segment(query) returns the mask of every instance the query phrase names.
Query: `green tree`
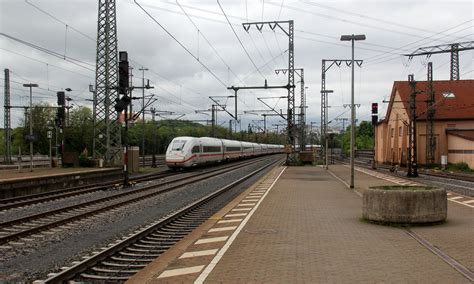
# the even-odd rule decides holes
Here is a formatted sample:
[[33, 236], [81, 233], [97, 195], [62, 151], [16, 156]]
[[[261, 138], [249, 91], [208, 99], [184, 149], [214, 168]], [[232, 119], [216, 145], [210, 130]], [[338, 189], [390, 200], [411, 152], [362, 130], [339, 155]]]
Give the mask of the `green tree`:
[[71, 110], [69, 114], [69, 124], [64, 130], [65, 150], [69, 152], [74, 152], [80, 154], [86, 149], [90, 156], [91, 155], [93, 135], [93, 121], [92, 112], [90, 108], [80, 106]]
[[[357, 149], [372, 149], [374, 145], [373, 136], [374, 131], [371, 122], [367, 121], [362, 121], [356, 128], [356, 138], [355, 145]], [[339, 142], [337, 143], [342, 143], [342, 147], [345, 154], [348, 155], [350, 150], [350, 137], [351, 129], [349, 125], [343, 134], [338, 135], [336, 138]]]
[[[46, 104], [38, 104], [33, 106], [32, 111], [32, 123], [33, 133], [36, 139], [33, 144], [34, 148], [33, 147], [34, 154], [49, 154], [49, 142], [47, 136], [47, 131], [54, 129], [54, 123], [55, 109], [50, 107]], [[23, 119], [20, 123], [21, 126], [13, 130], [14, 140], [13, 142], [14, 150], [17, 150], [20, 146], [23, 154], [29, 154], [29, 142], [25, 139], [26, 135], [29, 135], [29, 116], [27, 116], [27, 120]]]

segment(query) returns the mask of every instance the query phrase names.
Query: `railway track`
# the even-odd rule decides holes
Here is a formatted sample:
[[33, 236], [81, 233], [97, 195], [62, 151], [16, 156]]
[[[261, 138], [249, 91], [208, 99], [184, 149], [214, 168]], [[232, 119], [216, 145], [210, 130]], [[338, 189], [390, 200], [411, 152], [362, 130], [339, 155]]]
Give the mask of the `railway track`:
[[205, 173], [199, 172], [191, 172], [189, 176], [162, 182], [159, 184], [146, 185], [136, 189], [130, 190], [123, 190], [116, 194], [86, 202], [48, 211], [11, 220], [0, 223], [0, 244], [6, 243], [56, 227], [89, 217], [142, 200], [182, 187], [186, 185], [218, 176], [222, 174], [242, 168], [266, 159], [267, 158], [262, 158], [255, 160], [247, 160], [235, 164], [231, 164], [211, 170]]
[[90, 256], [84, 260], [58, 273], [43, 281], [43, 283], [59, 283], [71, 280], [79, 282], [92, 282], [96, 281], [101, 282], [124, 282], [171, 247], [219, 210], [219, 207], [215, 205], [224, 194], [237, 185], [269, 167], [279, 162], [278, 160], [263, 166], [249, 174], [192, 203], [145, 227], [131, 235]]
[[[474, 182], [474, 175], [462, 174], [439, 172], [430, 170], [422, 169], [418, 169], [418, 173], [421, 175], [436, 177], [443, 178], [459, 180], [470, 182]], [[356, 158], [355, 163], [360, 166], [367, 167], [371, 168], [371, 157], [369, 160], [368, 156], [363, 156], [360, 158]], [[392, 166], [383, 164], [378, 164], [377, 167], [388, 171], [393, 168]], [[335, 161], [344, 162], [348, 162], [349, 160], [348, 158], [342, 159], [338, 157], [332, 157], [331, 159]], [[406, 167], [398, 167], [398, 171], [402, 172], [406, 172]]]
[[[419, 181], [428, 185], [435, 186], [440, 186], [445, 188], [450, 191], [466, 196], [474, 196], [474, 177], [470, 176], [455, 174], [443, 173], [435, 172], [428, 170], [419, 170]], [[388, 165], [377, 165], [376, 171], [385, 173], [395, 177], [403, 177], [403, 175], [406, 175], [406, 168], [398, 168], [398, 170], [393, 173], [392, 167]], [[367, 163], [365, 160], [361, 161], [356, 159], [355, 162], [356, 166], [373, 170], [371, 163]], [[342, 163], [348, 163], [347, 159], [337, 159], [336, 157], [335, 161]]]
[[[70, 197], [78, 195], [92, 193], [92, 192], [110, 189], [116, 185], [122, 184], [123, 179], [101, 183], [85, 185], [56, 190], [40, 193], [9, 198], [5, 199], [1, 199], [2, 205], [0, 205], [0, 211], [27, 206], [29, 205], [47, 202], [58, 199]], [[130, 178], [130, 182], [137, 183], [162, 178], [168, 177], [179, 174], [178, 172], [174, 172], [168, 169], [167, 171], [156, 173], [142, 175]]]
[[[50, 166], [50, 159], [47, 157], [40, 157], [42, 158], [33, 159], [33, 166], [36, 168], [46, 168]], [[13, 164], [4, 164], [3, 160], [0, 160], [0, 170], [7, 170], [18, 169], [18, 161], [14, 161]], [[156, 163], [157, 167], [165, 166], [165, 155], [157, 155], [156, 159]], [[29, 168], [30, 164], [29, 157], [23, 157], [21, 163], [21, 168]], [[152, 156], [145, 156], [145, 167], [152, 167]], [[140, 167], [144, 167], [143, 166], [142, 160], [140, 156], [138, 162]]]

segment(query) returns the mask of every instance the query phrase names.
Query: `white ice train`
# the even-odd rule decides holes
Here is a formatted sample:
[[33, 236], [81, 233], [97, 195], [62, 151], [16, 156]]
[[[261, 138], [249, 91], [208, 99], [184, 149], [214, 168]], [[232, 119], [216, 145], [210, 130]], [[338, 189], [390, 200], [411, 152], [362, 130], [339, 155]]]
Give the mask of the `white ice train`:
[[206, 137], [176, 137], [171, 142], [166, 151], [166, 163], [169, 168], [184, 168], [211, 163], [217, 163], [223, 161], [238, 159], [274, 153], [280, 153], [284, 151], [283, 145], [273, 145], [238, 141]]

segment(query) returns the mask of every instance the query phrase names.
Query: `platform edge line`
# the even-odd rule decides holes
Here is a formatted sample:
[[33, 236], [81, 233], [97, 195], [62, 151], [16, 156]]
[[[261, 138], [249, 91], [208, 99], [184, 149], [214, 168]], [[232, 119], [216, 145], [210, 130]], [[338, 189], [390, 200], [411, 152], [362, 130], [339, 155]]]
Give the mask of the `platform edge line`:
[[201, 273], [198, 278], [193, 283], [200, 284], [204, 282], [208, 276], [212, 271], [228, 249], [233, 242], [241, 231], [248, 221], [252, 216], [262, 202], [273, 187], [287, 168], [286, 165], [278, 175], [267, 190], [260, 200], [250, 212], [234, 232], [217, 254], [206, 267]]

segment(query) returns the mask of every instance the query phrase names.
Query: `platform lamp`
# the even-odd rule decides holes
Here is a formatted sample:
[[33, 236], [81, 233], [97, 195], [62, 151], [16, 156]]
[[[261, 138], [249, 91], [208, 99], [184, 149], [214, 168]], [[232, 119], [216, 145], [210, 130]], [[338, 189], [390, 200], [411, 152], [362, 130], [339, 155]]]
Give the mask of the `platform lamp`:
[[366, 36], [363, 34], [357, 35], [351, 34], [353, 35], [342, 35], [340, 39], [342, 41], [351, 41], [352, 45], [352, 50], [351, 69], [352, 73], [351, 80], [351, 125], [350, 148], [350, 163], [351, 173], [350, 184], [350, 188], [354, 188], [354, 154], [355, 132], [355, 115], [354, 92], [354, 41], [366, 40]]

